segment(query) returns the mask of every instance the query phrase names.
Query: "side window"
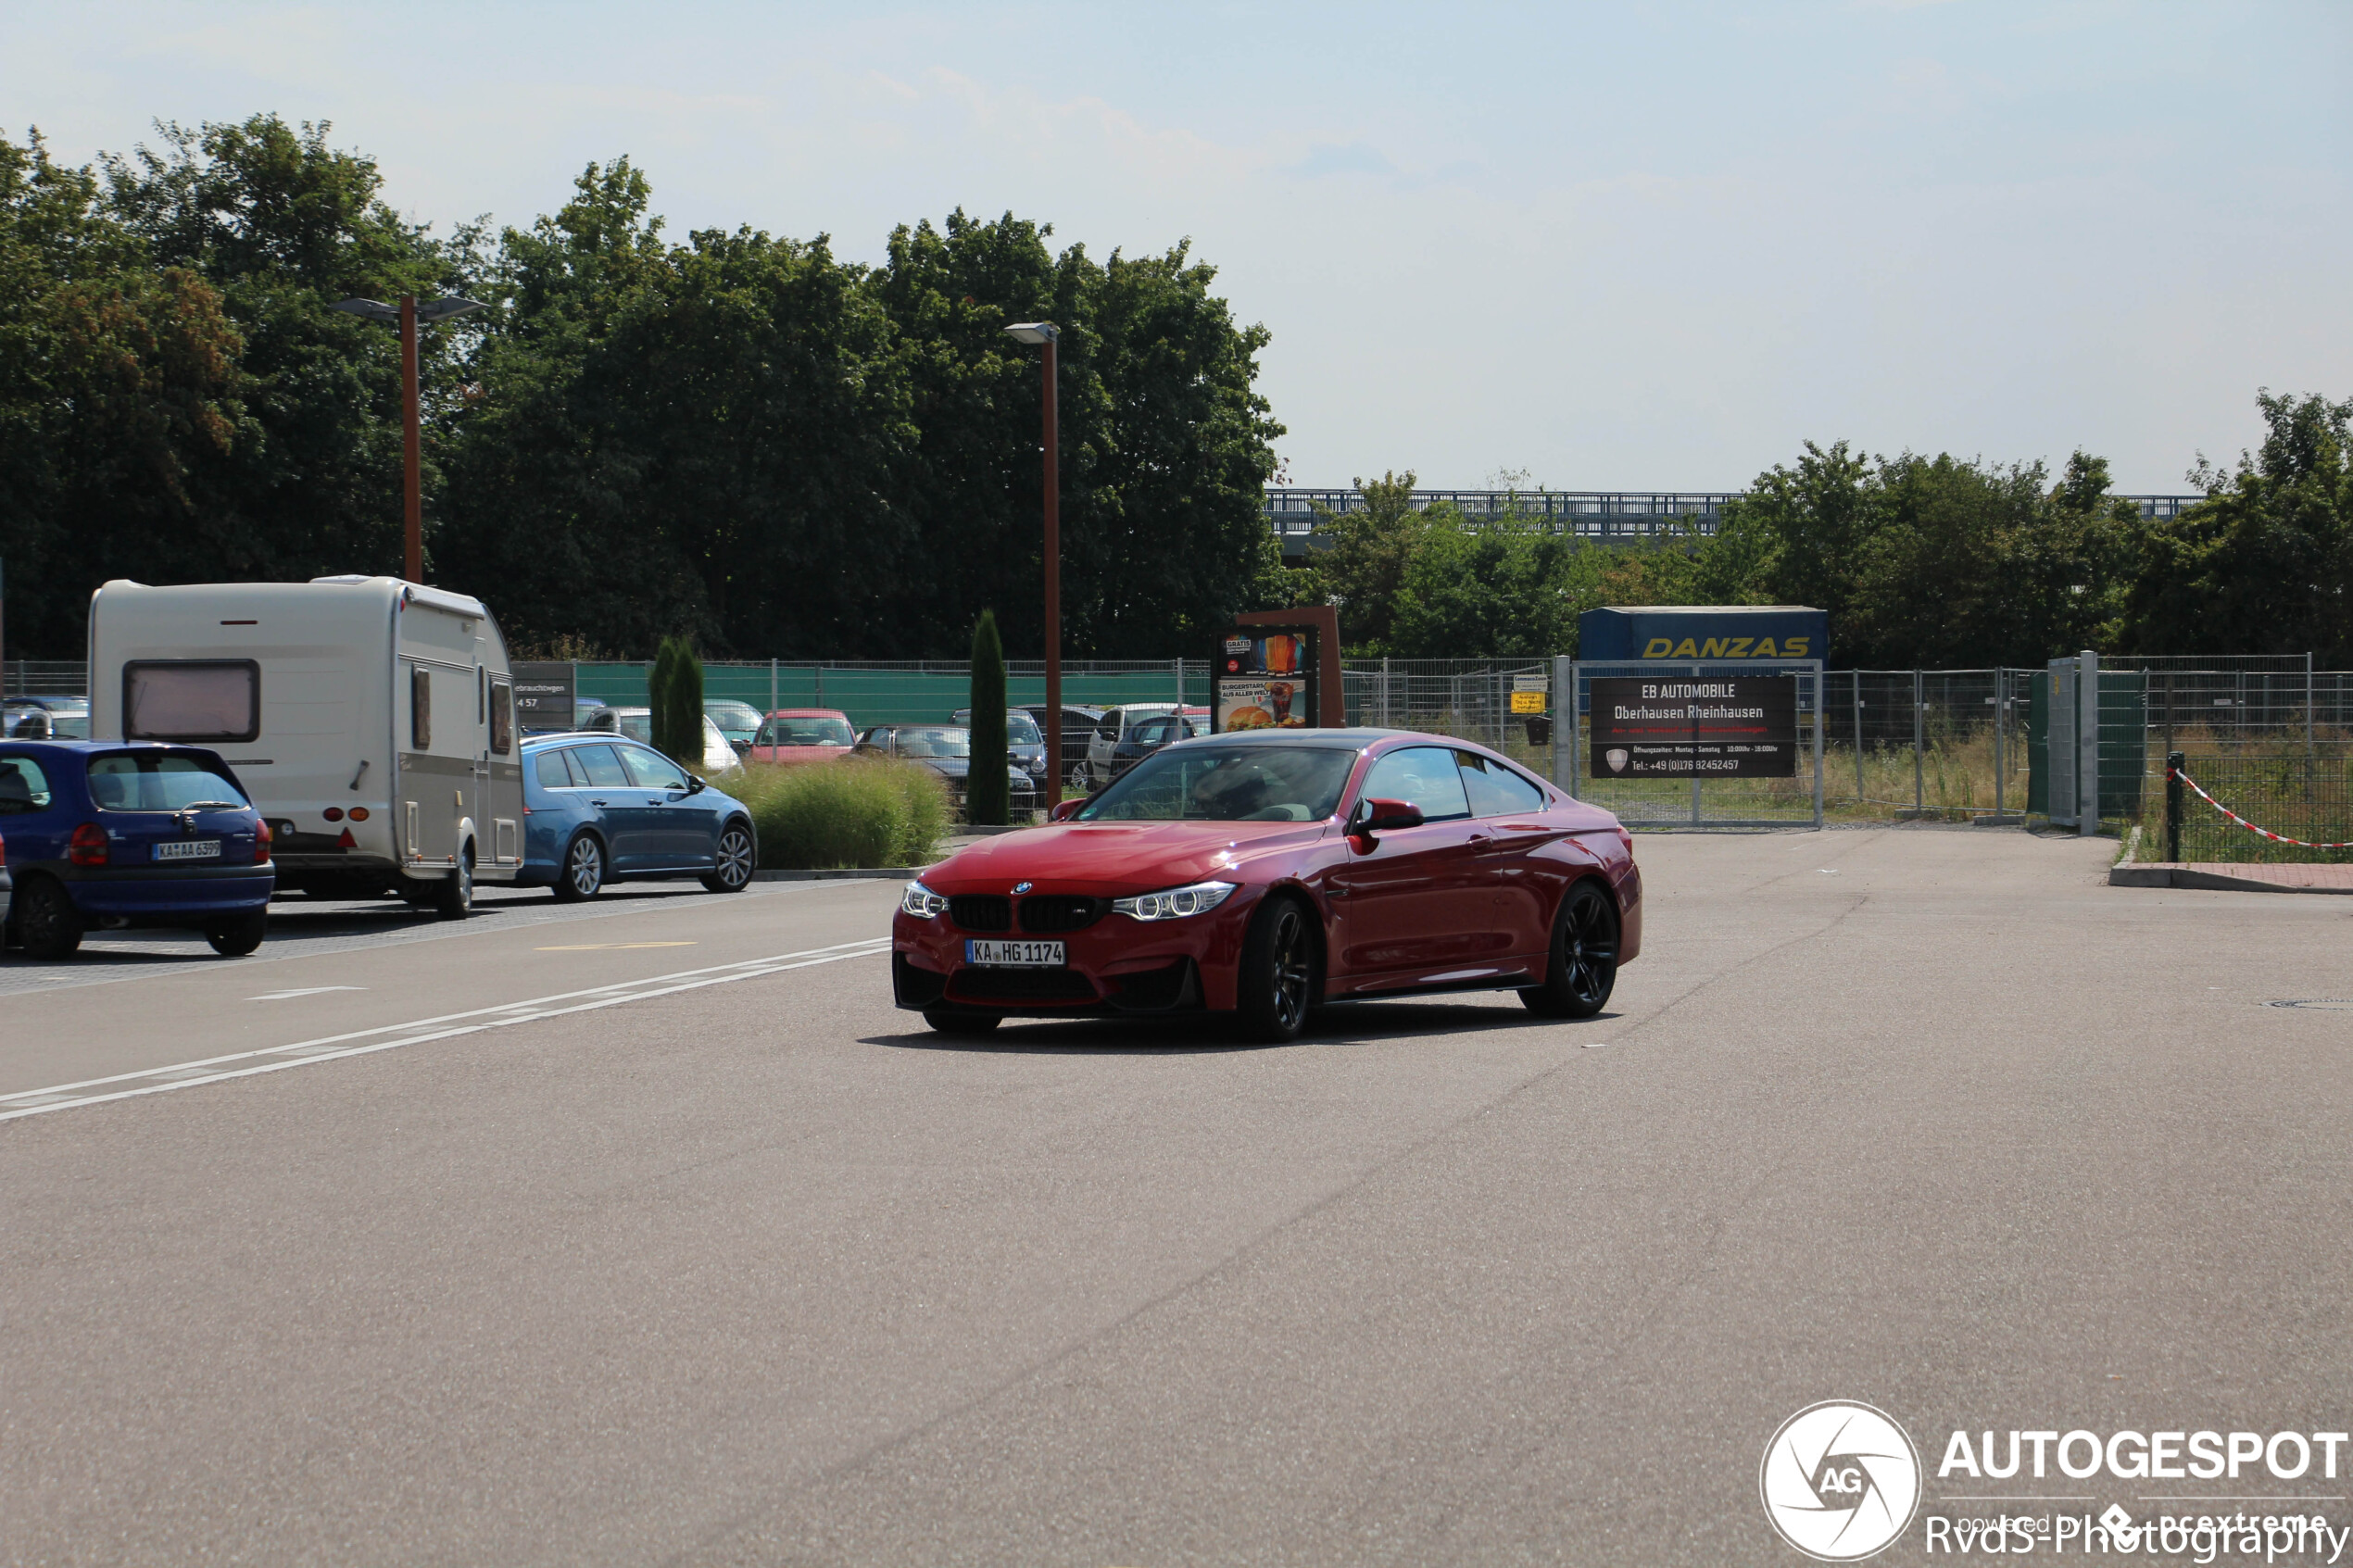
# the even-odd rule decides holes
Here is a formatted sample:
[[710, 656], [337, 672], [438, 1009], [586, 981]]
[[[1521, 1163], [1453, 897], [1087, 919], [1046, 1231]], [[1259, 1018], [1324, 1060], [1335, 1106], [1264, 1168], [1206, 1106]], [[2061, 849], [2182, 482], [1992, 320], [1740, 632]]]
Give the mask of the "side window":
[[430, 671], [421, 665], [412, 665], [410, 679], [411, 721], [411, 750], [422, 751], [430, 749], [432, 734], [431, 714], [432, 682]]
[[569, 788], [573, 783], [563, 751], [551, 749], [539, 753], [535, 759], [535, 778], [540, 786], [549, 788]]
[[586, 786], [603, 788], [628, 787], [628, 783], [614, 747], [607, 743], [572, 747], [567, 754], [573, 765], [585, 777]]
[[201, 743], [246, 742], [259, 737], [259, 664], [250, 660], [131, 661], [124, 666], [124, 739]]
[[490, 743], [493, 753], [502, 756], [510, 754], [513, 745], [513, 709], [511, 685], [508, 681], [500, 680], [492, 684], [490, 695]]
[[674, 763], [654, 752], [632, 746], [620, 748], [623, 764], [634, 784], [639, 788], [683, 791], [688, 787], [686, 775]]
[[1103, 739], [1115, 743], [1120, 734], [1124, 716], [1119, 709], [1112, 709], [1104, 715], [1097, 732]]
[[1452, 751], [1435, 746], [1415, 746], [1386, 754], [1374, 763], [1360, 792], [1360, 799], [1385, 798], [1405, 801], [1418, 808], [1427, 822], [1463, 819], [1471, 815], [1467, 796]]
[[1455, 755], [1472, 813], [1480, 818], [1541, 811], [1543, 808], [1542, 791], [1511, 769], [1474, 753], [1458, 751]]
[[32, 759], [26, 757], [0, 758], [0, 816], [24, 814], [47, 809], [54, 797], [44, 771]]

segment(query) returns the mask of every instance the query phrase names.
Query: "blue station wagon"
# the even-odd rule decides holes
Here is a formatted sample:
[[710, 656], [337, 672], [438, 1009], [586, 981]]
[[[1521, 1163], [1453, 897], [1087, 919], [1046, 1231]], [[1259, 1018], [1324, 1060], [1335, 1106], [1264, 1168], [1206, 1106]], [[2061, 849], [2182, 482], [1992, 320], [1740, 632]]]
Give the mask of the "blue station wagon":
[[37, 959], [70, 957], [90, 927], [198, 929], [223, 956], [249, 955], [263, 941], [275, 879], [269, 831], [232, 771], [215, 752], [193, 746], [79, 741], [34, 742], [0, 740], [0, 839], [14, 888], [7, 922], [9, 936]]
[[529, 737], [522, 746], [526, 821], [524, 860], [517, 884], [550, 886], [559, 901], [592, 899], [609, 880], [697, 877], [712, 892], [736, 892], [749, 884], [757, 863], [757, 843], [749, 813], [742, 804], [649, 747], [608, 731]]

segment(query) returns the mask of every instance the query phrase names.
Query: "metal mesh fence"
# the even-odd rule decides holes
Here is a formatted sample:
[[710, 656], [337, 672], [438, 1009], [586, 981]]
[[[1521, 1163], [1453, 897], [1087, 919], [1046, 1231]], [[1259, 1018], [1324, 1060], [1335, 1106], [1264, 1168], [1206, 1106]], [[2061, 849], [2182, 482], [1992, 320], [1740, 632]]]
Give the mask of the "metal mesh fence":
[[0, 663], [0, 696], [86, 696], [89, 689], [85, 660], [13, 660]]
[[[1344, 661], [1344, 706], [1350, 724], [1412, 730], [1469, 740], [1504, 753], [1534, 771], [1551, 776], [1552, 763], [1548, 719], [1511, 712], [1514, 690], [1542, 683], [1544, 710], [1549, 713], [1552, 661], [1548, 659], [1480, 660], [1389, 659]], [[1540, 719], [1532, 733], [1529, 718]]]
[[[761, 709], [812, 708], [842, 710], [855, 726], [944, 720], [970, 704], [969, 661], [707, 661], [704, 666], [706, 699], [741, 701]], [[1066, 705], [1107, 708], [1133, 703], [1172, 703], [1206, 704], [1209, 692], [1209, 662], [1195, 660], [1064, 660], [1062, 697]], [[581, 663], [574, 667], [578, 699], [584, 704], [642, 706], [647, 702], [649, 663]], [[1044, 702], [1043, 660], [1007, 660], [1009, 700], [1016, 706]]]
[[[2308, 748], [2292, 746], [2246, 748], [2233, 753], [2203, 752], [2185, 756], [2184, 772], [2219, 803], [2262, 828], [2309, 844], [2353, 842], [2353, 746], [2335, 745]], [[2180, 823], [2179, 857], [2188, 862], [2288, 863], [2353, 863], [2353, 851], [2315, 849], [2273, 842], [2233, 822], [2197, 796], [2184, 789]], [[2157, 825], [2159, 844], [2168, 842], [2161, 768], [2146, 819]]]

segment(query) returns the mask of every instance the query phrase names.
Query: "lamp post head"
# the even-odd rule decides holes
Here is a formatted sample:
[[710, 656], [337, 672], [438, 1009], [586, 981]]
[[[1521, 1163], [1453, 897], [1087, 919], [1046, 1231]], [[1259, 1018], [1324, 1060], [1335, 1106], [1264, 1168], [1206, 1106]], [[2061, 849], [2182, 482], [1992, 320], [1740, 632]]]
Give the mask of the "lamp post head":
[[433, 322], [487, 308], [486, 305], [459, 296], [447, 296], [422, 302], [416, 307], [420, 321]]
[[396, 323], [399, 319], [398, 307], [370, 299], [354, 297], [336, 302], [331, 308], [360, 316], [366, 319], [381, 322]]
[[1038, 345], [1054, 342], [1059, 338], [1059, 329], [1054, 323], [1040, 321], [1011, 324], [1003, 330], [1024, 345]]

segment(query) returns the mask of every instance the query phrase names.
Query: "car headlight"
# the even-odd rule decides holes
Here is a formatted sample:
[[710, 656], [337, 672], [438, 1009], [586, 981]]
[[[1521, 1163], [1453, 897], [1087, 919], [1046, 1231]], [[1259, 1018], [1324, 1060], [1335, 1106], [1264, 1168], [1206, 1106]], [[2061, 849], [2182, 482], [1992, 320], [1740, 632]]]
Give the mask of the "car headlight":
[[1191, 917], [1214, 909], [1235, 892], [1238, 884], [1211, 880], [1180, 887], [1112, 900], [1114, 911], [1143, 922]]
[[950, 900], [929, 889], [919, 881], [911, 881], [906, 884], [902, 894], [901, 908], [902, 911], [920, 918], [930, 919], [947, 911]]

